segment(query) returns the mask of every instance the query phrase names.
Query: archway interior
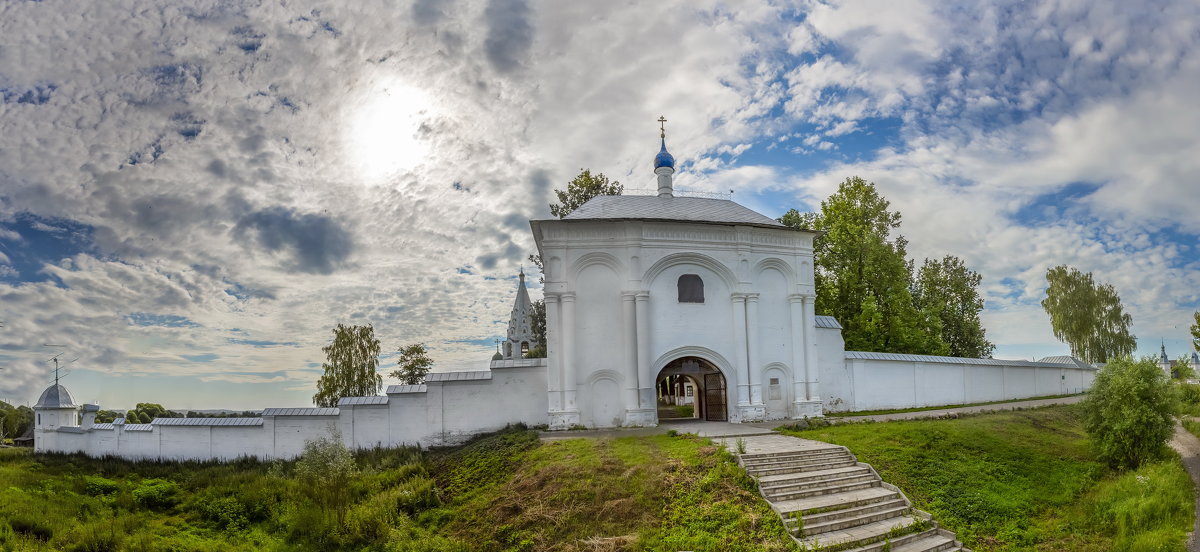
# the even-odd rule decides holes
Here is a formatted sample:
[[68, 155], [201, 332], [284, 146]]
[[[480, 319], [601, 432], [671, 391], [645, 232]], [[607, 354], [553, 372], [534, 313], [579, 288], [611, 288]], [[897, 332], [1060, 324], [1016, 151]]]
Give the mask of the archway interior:
[[682, 357], [671, 362], [659, 372], [656, 381], [656, 391], [659, 420], [680, 419], [698, 419], [712, 421], [727, 421], [727, 407], [725, 378], [718, 369], [706, 360], [696, 357]]

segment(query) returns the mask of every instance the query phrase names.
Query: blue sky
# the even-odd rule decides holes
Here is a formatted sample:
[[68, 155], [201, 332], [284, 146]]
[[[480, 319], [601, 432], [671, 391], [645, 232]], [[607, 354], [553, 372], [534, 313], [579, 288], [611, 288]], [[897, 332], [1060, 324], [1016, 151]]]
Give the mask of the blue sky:
[[119, 408], [150, 400], [179, 408], [242, 408], [308, 405], [332, 325], [372, 323], [383, 343], [385, 371], [401, 345], [424, 341], [442, 370], [483, 367], [511, 307], [516, 273], [534, 247], [527, 220], [547, 216], [552, 193], [585, 167], [620, 180], [629, 189], [652, 188], [659, 114], [667, 116], [668, 145], [682, 166], [676, 185], [698, 191], [733, 191], [733, 199], [771, 216], [814, 208], [849, 175], [871, 180], [900, 212], [913, 259], [956, 254], [984, 276], [985, 324], [1000, 357], [1030, 358], [1064, 353], [1040, 307], [1047, 267], [1068, 263], [1115, 285], [1132, 316], [1141, 354], [1156, 352], [1162, 339], [1172, 357], [1188, 352], [1187, 327], [1200, 304], [1200, 138], [1200, 54], [1200, 10], [1194, 2], [751, 2], [685, 1], [622, 5], [525, 1], [299, 2], [253, 6], [222, 2], [81, 4], [51, 0], [0, 4], [0, 333], [0, 398], [31, 402], [50, 379], [47, 358], [60, 351], [75, 359], [67, 382], [78, 397]]

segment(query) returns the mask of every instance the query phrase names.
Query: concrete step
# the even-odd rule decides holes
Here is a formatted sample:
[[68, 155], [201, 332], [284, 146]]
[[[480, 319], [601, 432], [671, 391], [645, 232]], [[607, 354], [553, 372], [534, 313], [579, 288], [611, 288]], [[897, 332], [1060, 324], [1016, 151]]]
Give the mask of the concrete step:
[[861, 481], [849, 483], [833, 482], [826, 485], [814, 486], [801, 489], [775, 489], [768, 491], [764, 491], [764, 495], [772, 502], [790, 500], [821, 495], [840, 493], [880, 486], [882, 482], [875, 480]]
[[881, 540], [843, 551], [846, 552], [938, 552], [958, 550], [956, 542], [949, 533], [935, 528], [923, 531], [911, 533], [895, 538]]
[[824, 479], [814, 480], [784, 480], [773, 482], [760, 482], [760, 488], [765, 495], [780, 491], [803, 490], [864, 482], [880, 482], [879, 478], [873, 473], [869, 471], [832, 476]]
[[829, 547], [853, 547], [854, 552], [878, 552], [884, 550], [888, 544], [893, 551], [899, 545], [917, 541], [920, 534], [927, 532], [931, 535], [938, 535], [936, 528], [921, 532], [908, 530], [915, 522], [911, 516], [904, 515], [885, 519], [861, 525], [814, 535], [797, 540], [803, 545], [816, 550]]
[[743, 467], [748, 470], [767, 469], [782, 467], [794, 467], [819, 466], [827, 464], [856, 460], [853, 456], [848, 454], [838, 454], [811, 458], [785, 459], [777, 459], [749, 464], [743, 464]]
[[859, 475], [873, 475], [868, 467], [854, 465], [854, 466], [837, 467], [821, 470], [815, 470], [757, 477], [761, 489], [773, 488], [784, 484], [819, 481]]
[[834, 493], [794, 499], [771, 502], [772, 507], [784, 517], [794, 512], [806, 513], [817, 511], [829, 511], [856, 507], [895, 500], [903, 500], [899, 492], [880, 486], [839, 493]]
[[809, 471], [815, 471], [840, 467], [856, 466], [857, 462], [853, 457], [848, 455], [844, 458], [835, 460], [813, 462], [809, 463], [782, 463], [781, 465], [768, 467], [751, 467], [745, 468], [747, 472], [754, 476], [760, 476], [777, 475], [789, 473]]
[[[853, 528], [888, 519], [907, 515], [910, 510], [906, 503], [899, 506], [875, 511], [863, 512], [856, 515], [836, 519], [832, 519], [819, 523], [809, 523], [805, 521], [803, 529], [805, 535], [814, 535]], [[791, 530], [799, 526], [793, 519], [788, 521], [792, 521], [792, 526], [787, 527]]]
[[792, 447], [790, 440], [786, 450], [778, 450], [758, 453], [750, 452], [740, 455], [741, 458], [749, 460], [772, 457], [819, 454], [831, 451], [846, 451], [847, 447], [823, 443], [815, 443], [816, 446], [796, 447]]
[[767, 453], [752, 455], [741, 455], [739, 459], [743, 466], [757, 465], [782, 461], [816, 460], [815, 459], [850, 455], [848, 450], [841, 447], [836, 448], [822, 449], [815, 451], [805, 451], [785, 452]]
[[843, 519], [851, 518], [883, 511], [889, 511], [897, 509], [904, 509], [910, 507], [903, 498], [897, 497], [890, 500], [883, 500], [836, 510], [821, 512], [802, 516], [805, 527], [815, 526], [832, 522]]

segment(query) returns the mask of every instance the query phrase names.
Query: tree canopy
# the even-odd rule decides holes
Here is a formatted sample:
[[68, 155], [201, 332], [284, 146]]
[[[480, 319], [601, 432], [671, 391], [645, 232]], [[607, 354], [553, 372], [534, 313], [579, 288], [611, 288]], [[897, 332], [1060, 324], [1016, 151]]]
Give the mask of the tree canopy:
[[1113, 358], [1131, 355], [1136, 347], [1136, 337], [1130, 333], [1131, 316], [1124, 312], [1118, 293], [1110, 284], [1096, 283], [1091, 272], [1083, 273], [1074, 268], [1060, 265], [1049, 269], [1046, 276], [1048, 283], [1046, 297], [1041, 303], [1049, 317], [1055, 337], [1070, 346], [1072, 355], [1088, 363], [1103, 363]]
[[1175, 397], [1172, 386], [1163, 372], [1151, 358], [1135, 361], [1124, 355], [1114, 359], [1099, 371], [1087, 398], [1082, 404], [1084, 424], [1101, 459], [1118, 468], [1135, 468], [1144, 462], [1161, 456], [1174, 430]]
[[602, 173], [591, 174], [590, 169], [581, 169], [580, 174], [570, 181], [565, 191], [556, 189], [554, 191], [559, 202], [550, 205], [551, 214], [561, 219], [594, 197], [602, 195], [621, 195], [624, 187], [617, 181], [611, 181]]
[[34, 415], [33, 410], [26, 406], [14, 406], [4, 401], [0, 401], [0, 439], [21, 437], [33, 423]]
[[1192, 338], [1193, 349], [1200, 352], [1200, 311], [1196, 311], [1194, 314], [1194, 318], [1195, 322], [1190, 326], [1190, 331]]
[[378, 372], [378, 357], [380, 353], [380, 342], [374, 336], [373, 325], [355, 325], [347, 326], [339, 323], [332, 331], [334, 335], [333, 342], [322, 348], [328, 360], [322, 365], [324, 373], [317, 382], [317, 392], [313, 397], [313, 402], [322, 407], [335, 407], [341, 398], [353, 396], [370, 396], [378, 394], [382, 386], [382, 377]]
[[941, 328], [941, 338], [948, 346], [950, 355], [960, 357], [989, 358], [994, 350], [995, 345], [987, 340], [979, 315], [983, 308], [984, 303], [977, 290], [983, 278], [978, 273], [968, 268], [959, 257], [948, 255], [940, 259], [926, 259], [914, 280], [912, 293], [915, 307], [922, 312], [938, 320]]
[[413, 385], [424, 383], [427, 375], [433, 365], [433, 361], [429, 357], [423, 344], [417, 343], [399, 348], [400, 357], [397, 362], [398, 368], [388, 375], [398, 379], [404, 384]]
[[941, 321], [937, 314], [941, 309], [920, 312], [913, 301], [911, 265], [906, 260], [907, 241], [902, 235], [891, 236], [900, 226], [901, 214], [889, 210], [890, 203], [877, 192], [874, 184], [852, 176], [840, 184], [837, 192], [822, 202], [819, 212], [801, 213], [793, 209], [779, 219], [781, 223], [794, 227], [826, 231], [814, 243], [817, 313], [836, 317], [843, 325], [843, 336], [847, 349], [918, 354], [948, 354], [950, 349], [942, 337]]

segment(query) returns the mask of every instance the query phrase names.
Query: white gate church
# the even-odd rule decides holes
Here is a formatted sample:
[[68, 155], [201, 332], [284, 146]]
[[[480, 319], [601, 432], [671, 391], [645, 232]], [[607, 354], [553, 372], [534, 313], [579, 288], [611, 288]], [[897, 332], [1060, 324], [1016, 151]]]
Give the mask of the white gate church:
[[514, 422], [557, 429], [655, 425], [678, 404], [689, 404], [692, 416], [706, 420], [739, 422], [820, 416], [823, 412], [962, 404], [1081, 392], [1091, 386], [1096, 369], [1070, 357], [1051, 357], [1038, 362], [844, 351], [838, 321], [814, 313], [813, 241], [818, 233], [794, 229], [728, 200], [675, 196], [672, 184], [675, 162], [663, 144], [654, 162], [658, 196], [600, 196], [590, 200], [563, 219], [530, 221], [545, 275], [547, 358], [525, 359], [521, 353], [541, 345], [532, 334], [531, 308], [522, 273], [504, 347], [483, 371], [430, 373], [422, 385], [390, 385], [383, 396], [343, 398], [336, 408], [267, 408], [259, 418], [157, 419], [148, 424], [95, 423], [99, 405], [78, 405], [65, 388], [57, 384], [43, 392], [35, 408], [35, 450], [143, 459], [292, 458], [309, 440], [336, 432], [350, 447], [451, 444]]
[[597, 196], [560, 220], [536, 220], [531, 223], [544, 268], [547, 322], [549, 427], [651, 426], [657, 423], [658, 385], [664, 376], [682, 376], [692, 380], [699, 396], [696, 402], [705, 419], [734, 421], [774, 419], [821, 415], [814, 308], [813, 240], [817, 233], [796, 230], [728, 200], [673, 196], [674, 160], [665, 148], [665, 138], [654, 164], [658, 182], [658, 196]]

